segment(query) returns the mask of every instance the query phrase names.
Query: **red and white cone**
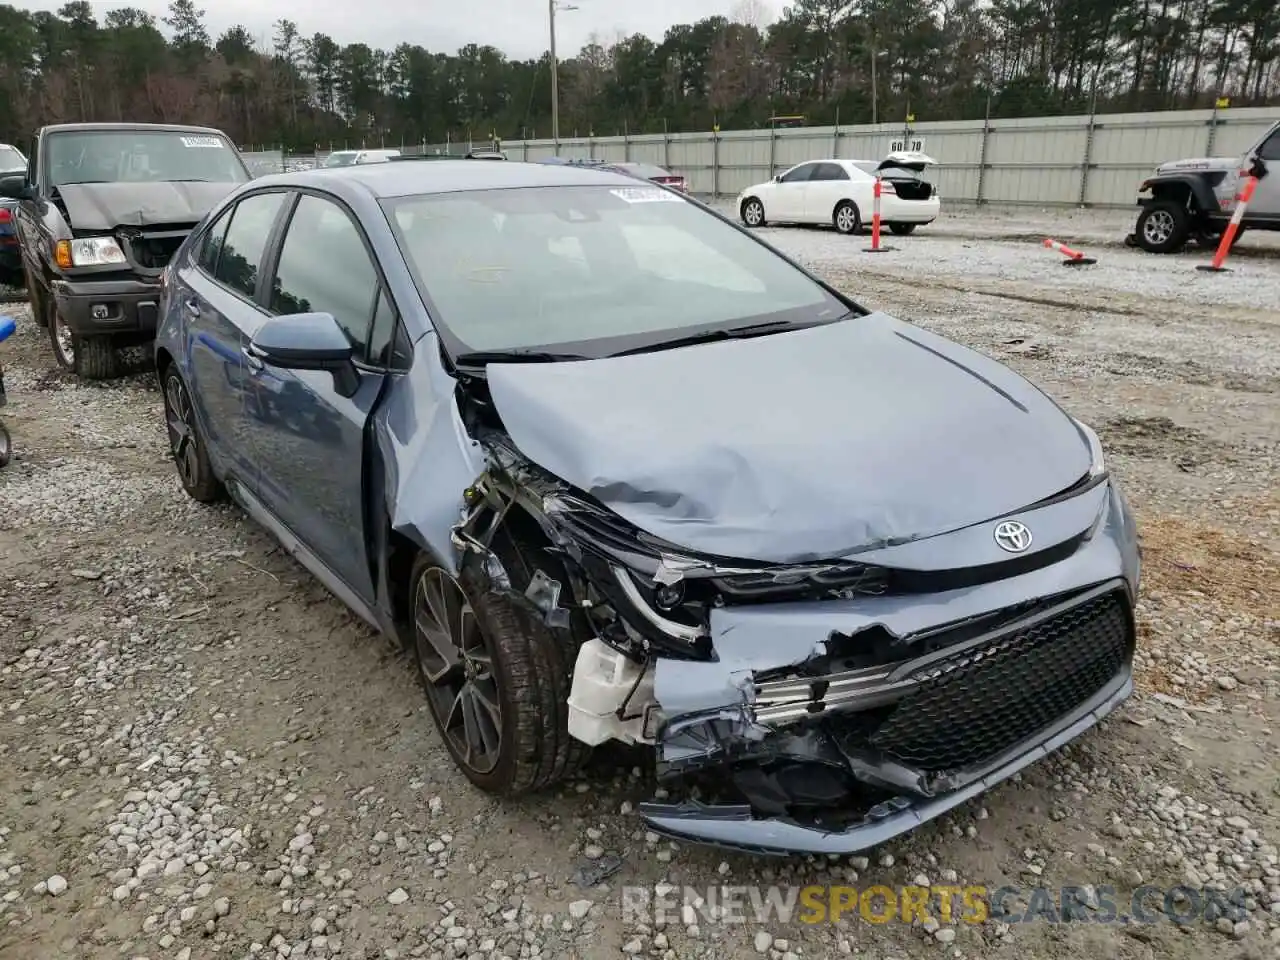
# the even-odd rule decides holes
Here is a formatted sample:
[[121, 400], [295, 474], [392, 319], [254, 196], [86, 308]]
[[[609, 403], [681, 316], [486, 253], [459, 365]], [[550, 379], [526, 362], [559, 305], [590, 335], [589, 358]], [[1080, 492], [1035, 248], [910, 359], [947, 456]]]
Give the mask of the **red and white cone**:
[[894, 248], [881, 245], [881, 210], [882, 180], [878, 176], [874, 182], [873, 193], [872, 242], [870, 247], [864, 248], [864, 252], [876, 253], [889, 251]]
[[1206, 272], [1229, 272], [1228, 268], [1223, 266], [1238, 232], [1248, 204], [1251, 200], [1258, 183], [1258, 177], [1252, 175], [1246, 180], [1241, 192], [1237, 197], [1237, 204], [1217, 249], [1211, 265], [1198, 264], [1197, 269]]
[[1062, 243], [1051, 238], [1044, 238], [1043, 246], [1059, 253], [1064, 256], [1063, 266], [1080, 266], [1096, 264], [1097, 260], [1071, 248]]

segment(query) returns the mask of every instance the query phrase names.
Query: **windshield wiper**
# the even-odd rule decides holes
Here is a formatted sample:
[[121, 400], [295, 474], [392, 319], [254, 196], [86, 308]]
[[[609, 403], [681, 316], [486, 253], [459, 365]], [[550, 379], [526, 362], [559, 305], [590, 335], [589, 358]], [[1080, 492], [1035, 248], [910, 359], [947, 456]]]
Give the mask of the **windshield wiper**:
[[851, 314], [845, 314], [838, 318], [799, 322], [782, 320], [761, 322], [734, 327], [713, 329], [651, 343], [610, 354], [610, 356], [626, 356], [719, 341], [750, 338], [785, 331], [802, 329], [832, 322], [836, 319], [843, 319]]
[[461, 353], [455, 359], [455, 363], [460, 366], [477, 367], [490, 363], [536, 363], [586, 360], [590, 358], [580, 354], [517, 349], [511, 350], [476, 351]]

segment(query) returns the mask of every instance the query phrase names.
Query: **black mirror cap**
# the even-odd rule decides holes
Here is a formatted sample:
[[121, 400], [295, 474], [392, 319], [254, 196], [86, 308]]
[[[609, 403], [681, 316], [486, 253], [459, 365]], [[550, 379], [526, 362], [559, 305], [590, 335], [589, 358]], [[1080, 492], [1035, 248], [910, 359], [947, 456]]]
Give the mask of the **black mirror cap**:
[[10, 176], [0, 177], [0, 199], [25, 200], [30, 197], [30, 191], [24, 175], [12, 175]]

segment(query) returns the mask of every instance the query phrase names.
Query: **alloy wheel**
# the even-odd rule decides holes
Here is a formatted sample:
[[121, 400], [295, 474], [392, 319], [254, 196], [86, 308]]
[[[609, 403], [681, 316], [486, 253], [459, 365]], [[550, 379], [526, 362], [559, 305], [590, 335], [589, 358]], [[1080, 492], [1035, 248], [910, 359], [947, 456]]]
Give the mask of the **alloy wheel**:
[[1143, 228], [1144, 237], [1151, 245], [1159, 245], [1168, 241], [1174, 230], [1175, 225], [1172, 214], [1164, 210], [1156, 210], [1149, 214], [1144, 223]]
[[450, 740], [455, 756], [476, 774], [490, 773], [498, 764], [502, 745], [502, 714], [491, 650], [472, 605], [459, 583], [441, 569], [433, 568], [425, 572], [415, 588], [414, 609], [416, 651], [426, 685], [428, 700], [443, 735]]
[[840, 209], [836, 215], [836, 224], [839, 231], [847, 233], [852, 232], [856, 225], [856, 219], [852, 207], [846, 206]]
[[763, 219], [763, 209], [761, 204], [757, 201], [749, 201], [744, 210], [744, 218], [749, 226], [759, 226]]
[[196, 445], [194, 414], [190, 400], [181, 378], [174, 372], [167, 377], [165, 389], [165, 404], [166, 422], [172, 455], [184, 487], [191, 488], [197, 486], [200, 480], [200, 468]]

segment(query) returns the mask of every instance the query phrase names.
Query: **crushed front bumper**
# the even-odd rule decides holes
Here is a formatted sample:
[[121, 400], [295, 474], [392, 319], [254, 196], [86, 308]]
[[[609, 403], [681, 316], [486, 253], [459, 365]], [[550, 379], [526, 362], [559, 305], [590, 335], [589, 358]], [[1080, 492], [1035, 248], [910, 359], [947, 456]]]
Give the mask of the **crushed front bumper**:
[[[651, 830], [674, 838], [766, 854], [848, 854], [876, 846], [952, 809], [1076, 738], [1118, 707], [1133, 691], [1132, 665], [1136, 634], [1133, 617], [1141, 566], [1135, 526], [1123, 497], [1110, 484], [1027, 517], [1051, 541], [1083, 527], [1088, 532], [1063, 540], [1054, 561], [1010, 577], [931, 594], [741, 607], [713, 612], [714, 663], [657, 663], [655, 693], [666, 718], [657, 743], [660, 779], [701, 778], [734, 786], [732, 799], [641, 804], [639, 812]], [[952, 551], [946, 542], [927, 548], [941, 556], [971, 553], [962, 530]], [[830, 652], [836, 639], [861, 663], [833, 662]]]
[[1132, 672], [1127, 666], [1108, 686], [1049, 731], [976, 772], [966, 785], [932, 798], [900, 796], [872, 807], [860, 823], [835, 832], [780, 818], [756, 818], [749, 805], [720, 805], [643, 803], [638, 810], [651, 830], [671, 838], [756, 853], [778, 855], [807, 854], [848, 855], [872, 848], [924, 824], [1007, 779], [1081, 735], [1121, 705], [1133, 691]]

